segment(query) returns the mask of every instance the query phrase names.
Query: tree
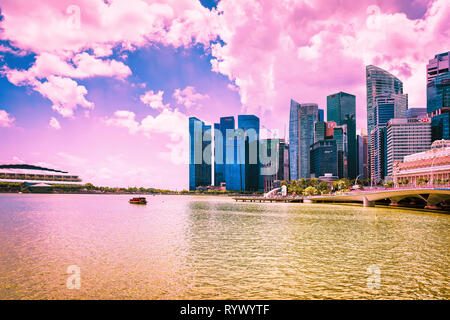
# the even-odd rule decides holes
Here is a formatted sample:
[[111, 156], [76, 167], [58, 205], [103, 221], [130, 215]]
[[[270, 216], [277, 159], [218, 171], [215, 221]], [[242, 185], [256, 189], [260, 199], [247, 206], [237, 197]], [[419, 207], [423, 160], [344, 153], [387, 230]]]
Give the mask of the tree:
[[314, 187], [310, 186], [305, 189], [304, 188], [303, 195], [307, 196], [316, 195], [318, 192], [316, 188]]
[[322, 181], [318, 184], [317, 189], [321, 194], [326, 194], [330, 193], [331, 190], [330, 189], [329, 183], [326, 182], [326, 181]]
[[87, 183], [83, 186], [88, 190], [94, 190], [96, 187], [91, 183]]
[[387, 184], [386, 182], [385, 187], [390, 188], [392, 188], [394, 186], [394, 182], [392, 181], [387, 181]]

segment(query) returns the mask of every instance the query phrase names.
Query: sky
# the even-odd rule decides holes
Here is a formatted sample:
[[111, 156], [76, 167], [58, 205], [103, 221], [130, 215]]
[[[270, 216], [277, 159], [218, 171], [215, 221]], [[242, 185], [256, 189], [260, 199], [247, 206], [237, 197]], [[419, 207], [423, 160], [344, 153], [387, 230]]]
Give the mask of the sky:
[[81, 177], [83, 181], [103, 186], [140, 186], [180, 190], [188, 188], [188, 117], [195, 116], [209, 124], [219, 121], [219, 117], [242, 114], [254, 114], [261, 118], [262, 127], [283, 138], [287, 134], [290, 98], [302, 103], [314, 102], [326, 111], [326, 96], [341, 91], [356, 95], [358, 129], [366, 129], [365, 65], [373, 64], [391, 72], [403, 81], [410, 108], [426, 107], [426, 65], [433, 55], [450, 50], [450, 2], [446, 0], [425, 1], [421, 0], [282, 0], [278, 1], [204, 0], [122, 0], [38, 0], [32, 7], [27, 0], [0, 0], [0, 164], [27, 163], [68, 171]]

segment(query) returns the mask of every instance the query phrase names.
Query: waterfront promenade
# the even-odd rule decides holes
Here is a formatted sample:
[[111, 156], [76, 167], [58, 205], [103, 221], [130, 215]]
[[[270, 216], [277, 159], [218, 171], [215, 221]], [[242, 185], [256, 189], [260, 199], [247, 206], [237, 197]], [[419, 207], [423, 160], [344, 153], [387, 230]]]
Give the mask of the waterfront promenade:
[[444, 202], [450, 200], [450, 186], [426, 186], [414, 188], [410, 187], [394, 188], [386, 188], [363, 190], [357, 190], [335, 194], [304, 196], [288, 196], [284, 197], [277, 195], [269, 197], [249, 196], [234, 197], [235, 201], [266, 202], [302, 202], [306, 203], [323, 202], [362, 202], [364, 207], [371, 207], [375, 206], [375, 202], [379, 200], [390, 200], [391, 206], [398, 206], [401, 201], [407, 199], [411, 202], [416, 200], [425, 202], [425, 208], [432, 209], [440, 209], [439, 204]]

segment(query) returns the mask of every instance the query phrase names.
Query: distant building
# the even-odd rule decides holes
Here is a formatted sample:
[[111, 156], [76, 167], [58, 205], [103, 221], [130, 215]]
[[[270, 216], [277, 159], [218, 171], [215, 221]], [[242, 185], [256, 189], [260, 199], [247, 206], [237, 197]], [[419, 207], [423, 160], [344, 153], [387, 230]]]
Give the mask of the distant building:
[[338, 167], [337, 176], [340, 178], [348, 178], [348, 162], [347, 158], [348, 152], [347, 125], [340, 125], [342, 126], [337, 126], [333, 128], [333, 138], [336, 142], [337, 150], [337, 169]]
[[318, 141], [311, 145], [310, 150], [311, 172], [311, 176], [318, 178], [326, 175], [327, 174], [331, 174], [331, 176], [338, 176], [338, 156], [337, 145], [335, 140], [321, 140], [323, 141]]
[[285, 156], [289, 156], [287, 152], [284, 139], [264, 139], [260, 141], [260, 148], [262, 148], [263, 152], [267, 152], [266, 156], [270, 159], [273, 159], [274, 161], [269, 161], [266, 163], [261, 163], [260, 182], [259, 189], [267, 192], [275, 188], [274, 182], [277, 181], [287, 180], [290, 178], [285, 176], [285, 169], [286, 165]]
[[407, 118], [413, 118], [422, 117], [426, 117], [427, 115], [427, 109], [425, 108], [410, 108], [408, 109], [407, 110]]
[[259, 147], [259, 133], [260, 125], [259, 118], [253, 115], [238, 115], [238, 128], [234, 130], [234, 136], [230, 139], [226, 139], [226, 156], [225, 177], [227, 190], [240, 191], [257, 191], [259, 183], [259, 174], [260, 166], [258, 161]]
[[360, 179], [368, 179], [369, 177], [368, 166], [368, 136], [366, 135], [357, 135], [357, 155], [358, 171], [358, 175], [360, 175]]
[[374, 110], [375, 118], [375, 124], [374, 128], [370, 133], [370, 144], [374, 147], [370, 149], [370, 162], [371, 178], [374, 183], [377, 183], [383, 180], [387, 174], [387, 144], [386, 126], [389, 120], [396, 118], [405, 118], [408, 104], [408, 96], [403, 94], [380, 94], [375, 100], [375, 106]]
[[356, 178], [357, 173], [356, 138], [356, 98], [354, 95], [343, 92], [338, 92], [338, 93], [327, 96], [327, 120], [336, 122], [338, 126], [346, 125], [347, 129], [346, 135], [347, 143], [346, 141], [347, 147], [346, 153], [344, 156], [347, 160], [347, 173], [344, 175], [352, 179]]
[[409, 186], [414, 187], [432, 185], [443, 185], [450, 186], [450, 140], [438, 140], [433, 142], [430, 149], [426, 151], [412, 154], [404, 157], [403, 162], [395, 162], [393, 169], [393, 179], [395, 186]]
[[318, 104], [300, 104], [293, 100], [291, 100], [290, 113], [289, 137], [290, 147], [290, 177], [293, 181], [302, 178], [310, 178], [310, 152], [309, 148], [314, 142], [314, 136], [315, 122], [317, 122], [319, 118], [318, 113]]
[[27, 184], [29, 186], [49, 186], [57, 184], [58, 185], [80, 185], [82, 180], [76, 175], [71, 174], [65, 171], [51, 169], [33, 165], [23, 164], [6, 164], [4, 165], [0, 165], [0, 182], [23, 183]]
[[[215, 143], [215, 148], [214, 152], [215, 156], [214, 167], [214, 186], [221, 186], [225, 182], [226, 150], [226, 142], [225, 142], [227, 130], [235, 130], [235, 119], [231, 116], [227, 117], [220, 117], [220, 123], [215, 123], [214, 125], [215, 131], [214, 135]], [[217, 139], [220, 137], [220, 141]]]
[[427, 66], [427, 110], [428, 114], [432, 119], [432, 140], [450, 139], [450, 83], [449, 60], [450, 52], [443, 52], [445, 53], [438, 54], [432, 59], [429, 62]]
[[290, 146], [286, 143], [284, 146], [284, 167], [283, 176], [283, 180], [289, 181], [291, 180], [290, 175], [290, 168], [289, 159], [290, 161], [289, 154], [289, 150]]
[[322, 122], [325, 121], [324, 118], [324, 110], [322, 109], [318, 109], [318, 121]]
[[425, 117], [423, 118], [396, 118], [389, 121], [386, 128], [387, 134], [387, 175], [392, 177], [394, 162], [403, 161], [404, 157], [412, 154], [429, 150], [431, 145], [431, 122], [429, 118]]
[[202, 187], [211, 185], [211, 169], [212, 152], [203, 152], [211, 142], [212, 135], [211, 132], [211, 126], [207, 126], [200, 120], [194, 117], [190, 117], [189, 120], [189, 190], [194, 191], [199, 187]]
[[317, 141], [325, 140], [326, 136], [326, 129], [327, 123], [323, 121], [318, 121], [313, 125], [315, 126], [314, 133], [314, 142], [319, 142]]
[[[377, 98], [381, 95], [398, 94], [403, 94], [403, 83], [396, 77], [387, 71], [372, 65], [368, 65], [366, 68], [366, 80], [367, 102], [367, 131], [369, 135], [368, 143], [369, 153], [369, 157], [368, 161], [371, 175], [377, 170], [371, 168], [373, 161], [371, 158], [374, 151], [372, 147], [372, 141], [375, 140], [370, 137], [373, 130], [378, 128], [376, 109]], [[382, 133], [378, 133], [378, 137], [382, 135]], [[407, 114], [400, 116], [404, 118]], [[386, 122], [390, 120], [390, 117]]]

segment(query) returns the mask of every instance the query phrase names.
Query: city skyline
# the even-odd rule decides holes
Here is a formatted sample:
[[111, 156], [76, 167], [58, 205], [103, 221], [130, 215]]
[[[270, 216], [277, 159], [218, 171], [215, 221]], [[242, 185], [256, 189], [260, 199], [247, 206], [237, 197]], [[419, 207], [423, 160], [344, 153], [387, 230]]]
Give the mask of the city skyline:
[[[356, 96], [356, 129], [366, 129], [365, 66], [372, 64], [391, 72], [402, 81], [410, 108], [423, 108], [427, 106], [426, 83], [426, 64], [437, 54], [448, 51], [449, 10], [447, 2], [437, 0], [424, 5], [407, 6], [402, 1], [392, 2], [363, 2], [354, 7], [344, 1], [342, 7], [348, 11], [325, 7], [328, 3], [317, 1], [310, 6], [297, 4], [288, 9], [276, 4], [232, 5], [232, 1], [206, 2], [187, 1], [179, 8], [169, 0], [163, 8], [135, 0], [126, 8], [119, 5], [90, 5], [82, 1], [78, 4], [81, 16], [79, 28], [66, 35], [50, 30], [54, 40], [38, 37], [31, 43], [27, 33], [35, 27], [46, 29], [42, 21], [66, 22], [72, 11], [66, 10], [71, 3], [47, 4], [41, 8], [30, 8], [19, 1], [5, 2], [1, 6], [0, 64], [1, 68], [0, 89], [4, 94], [0, 95], [0, 132], [4, 142], [0, 162], [40, 164], [53, 168], [67, 170], [82, 177], [84, 181], [102, 185], [164, 187], [187, 190], [187, 134], [188, 118], [194, 116], [212, 126], [221, 115], [254, 114], [261, 119], [261, 127], [278, 130], [280, 138], [288, 138], [289, 100], [293, 99], [302, 103], [316, 103], [319, 109], [327, 109], [326, 96], [342, 91]], [[159, 21], [131, 38], [132, 30], [120, 31], [113, 22], [104, 38], [95, 32], [102, 16], [111, 15], [120, 19], [121, 10], [141, 18], [152, 17]], [[239, 9], [248, 18], [238, 31], [228, 20]], [[295, 14], [304, 15], [307, 27], [301, 36], [293, 31]], [[267, 16], [268, 10], [275, 10], [282, 15], [283, 28]], [[27, 28], [21, 28], [30, 9], [39, 20], [27, 20]], [[420, 32], [413, 26], [421, 22], [428, 27]], [[325, 49], [333, 47], [335, 55], [331, 58]], [[77, 30], [85, 33], [89, 29], [90, 36], [80, 37]], [[369, 38], [373, 42], [362, 49], [362, 44]], [[167, 33], [157, 29], [160, 21]], [[267, 41], [269, 35], [276, 37], [276, 42]], [[248, 27], [255, 31], [246, 37]], [[263, 20], [252, 19], [259, 14]], [[381, 25], [393, 26], [385, 29]]]

